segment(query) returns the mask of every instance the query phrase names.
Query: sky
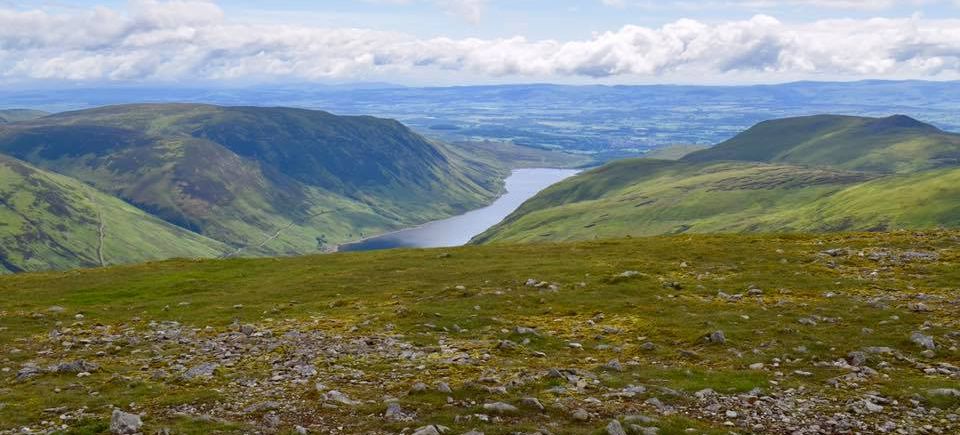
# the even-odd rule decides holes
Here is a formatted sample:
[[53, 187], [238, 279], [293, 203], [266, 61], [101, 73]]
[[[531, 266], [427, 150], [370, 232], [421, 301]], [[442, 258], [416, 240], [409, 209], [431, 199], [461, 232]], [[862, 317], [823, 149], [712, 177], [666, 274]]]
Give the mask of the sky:
[[542, 82], [596, 84], [703, 83], [707, 84], [774, 83], [801, 80], [923, 79], [960, 80], [960, 0], [313, 0], [128, 0], [0, 1], [0, 86], [119, 84], [257, 84], [386, 82], [415, 86]]

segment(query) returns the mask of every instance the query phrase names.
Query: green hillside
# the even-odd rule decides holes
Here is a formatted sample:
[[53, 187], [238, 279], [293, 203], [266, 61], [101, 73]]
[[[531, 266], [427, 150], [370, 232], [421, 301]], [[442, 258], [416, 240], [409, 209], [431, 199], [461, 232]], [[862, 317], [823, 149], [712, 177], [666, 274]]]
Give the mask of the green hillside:
[[223, 244], [175, 226], [151, 216], [132, 206], [70, 178], [37, 169], [21, 161], [0, 155], [0, 257], [0, 273], [105, 265], [146, 261], [176, 257], [207, 257], [220, 255], [226, 248]]
[[931, 125], [900, 115], [883, 118], [873, 118], [827, 115], [809, 116], [762, 122], [733, 138], [714, 147], [688, 155], [683, 159], [690, 162], [704, 162], [724, 160], [752, 161], [834, 167], [844, 169], [877, 172], [909, 172], [940, 167], [960, 165], [960, 135], [944, 132]]
[[341, 117], [318, 111], [278, 108], [222, 107], [204, 105], [160, 104], [115, 106], [53, 115], [0, 128], [0, 152], [91, 184], [169, 222], [229, 245], [229, 251], [238, 255], [285, 255], [325, 251], [335, 244], [464, 212], [488, 203], [500, 192], [502, 179], [508, 169], [468, 157], [426, 140], [395, 121], [365, 117]]
[[864, 231], [960, 227], [960, 160], [960, 137], [902, 116], [879, 119], [827, 116], [766, 121], [713, 148], [690, 154], [678, 161], [638, 159], [615, 162], [564, 181], [535, 196], [503, 222], [474, 239], [474, 243], [571, 240], [678, 233], [803, 232]]
[[49, 115], [48, 113], [36, 110], [22, 109], [2, 109], [0, 112], [0, 124], [5, 124], [10, 123], [30, 120]]
[[521, 433], [616, 434], [618, 425], [631, 433], [687, 434], [796, 433], [817, 425], [823, 433], [879, 433], [925, 427], [927, 433], [958, 433], [960, 398], [955, 392], [960, 371], [960, 315], [955, 304], [960, 276], [960, 232], [908, 232], [790, 236], [750, 235], [690, 235], [557, 244], [490, 245], [438, 250], [406, 250], [273, 259], [183, 260], [91, 270], [0, 277], [0, 403], [0, 431], [106, 433], [114, 409], [142, 416], [142, 433], [296, 433], [297, 425], [312, 433], [409, 434], [426, 425], [447, 426], [446, 433], [461, 434], [474, 430], [493, 435]]

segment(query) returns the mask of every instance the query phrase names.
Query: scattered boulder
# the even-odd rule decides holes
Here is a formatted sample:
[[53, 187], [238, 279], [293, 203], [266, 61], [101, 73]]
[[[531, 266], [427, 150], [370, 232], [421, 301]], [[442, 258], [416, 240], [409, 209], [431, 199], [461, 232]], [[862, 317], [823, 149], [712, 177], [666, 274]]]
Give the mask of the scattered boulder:
[[124, 412], [118, 409], [114, 409], [111, 417], [110, 428], [111, 433], [124, 435], [125, 434], [135, 434], [139, 432], [143, 424], [140, 416], [135, 414]]
[[51, 368], [51, 371], [57, 373], [69, 373], [73, 374], [86, 373], [90, 373], [99, 370], [99, 365], [82, 360], [65, 363], [61, 363]]
[[43, 373], [43, 370], [39, 367], [33, 364], [24, 365], [18, 372], [16, 379], [18, 381], [24, 381], [40, 375]]
[[193, 367], [186, 371], [182, 376], [184, 380], [207, 379], [212, 378], [219, 367], [219, 365], [215, 363], [204, 363]]
[[441, 435], [448, 432], [450, 429], [444, 426], [436, 425], [429, 425], [416, 429], [413, 433], [413, 435]]
[[928, 395], [936, 397], [947, 397], [960, 398], [960, 390], [952, 388], [939, 388], [935, 389], [928, 390]]
[[502, 415], [518, 413], [519, 409], [512, 405], [506, 403], [500, 402], [494, 402], [492, 403], [487, 403], [483, 405], [483, 409], [489, 412]]
[[453, 392], [451, 388], [448, 384], [444, 382], [439, 382], [441, 383], [438, 383], [436, 388], [438, 392], [446, 394], [450, 394]]
[[323, 395], [323, 399], [328, 402], [337, 403], [350, 406], [354, 406], [359, 404], [360, 402], [351, 399], [346, 395], [336, 390], [331, 390]]
[[933, 337], [925, 335], [919, 332], [914, 332], [910, 338], [911, 341], [919, 346], [929, 350], [936, 350], [936, 345]]
[[604, 369], [611, 371], [619, 372], [623, 372], [623, 367], [619, 360], [614, 359], [614, 360], [609, 361], [608, 363], [604, 365]]
[[532, 397], [526, 397], [521, 399], [520, 404], [521, 406], [538, 411], [544, 411], [545, 409], [544, 405], [536, 398]]
[[723, 344], [727, 341], [724, 333], [722, 330], [718, 330], [709, 334], [708, 339], [709, 342], [715, 344]]
[[627, 435], [627, 434], [622, 425], [618, 420], [613, 420], [606, 426], [606, 431], [608, 435]]
[[590, 414], [585, 410], [581, 408], [577, 408], [579, 409], [574, 410], [571, 416], [575, 421], [584, 422], [590, 420]]
[[527, 327], [517, 326], [514, 331], [516, 334], [521, 335], [529, 335], [538, 336], [540, 335], [536, 329]]

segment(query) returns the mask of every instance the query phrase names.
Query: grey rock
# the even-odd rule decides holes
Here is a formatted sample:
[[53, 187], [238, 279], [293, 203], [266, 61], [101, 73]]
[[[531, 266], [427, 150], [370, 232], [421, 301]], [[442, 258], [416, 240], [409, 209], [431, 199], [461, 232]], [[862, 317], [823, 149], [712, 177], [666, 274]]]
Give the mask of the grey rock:
[[517, 344], [514, 342], [510, 340], [500, 340], [497, 345], [497, 349], [508, 350], [517, 348]]
[[240, 325], [239, 331], [245, 335], [251, 335], [255, 333], [256, 329], [253, 325], [249, 324], [245, 324], [241, 326]]
[[516, 334], [523, 335], [529, 335], [538, 336], [540, 335], [536, 329], [527, 327], [517, 326], [514, 331]]
[[24, 366], [18, 371], [16, 379], [18, 381], [24, 381], [40, 375], [44, 372], [40, 367], [32, 364], [29, 364]]
[[297, 425], [299, 426], [295, 426], [295, 432], [299, 435], [304, 435], [308, 434], [308, 430], [305, 427], [301, 426]]
[[414, 431], [413, 435], [441, 435], [451, 430], [447, 427], [439, 425], [427, 425], [429, 426], [420, 427]]
[[608, 435], [627, 435], [627, 434], [622, 425], [618, 420], [613, 420], [606, 426], [606, 431]]
[[193, 367], [186, 371], [181, 377], [186, 380], [203, 379], [208, 379], [212, 378], [219, 367], [219, 365], [215, 363], [205, 363]]
[[605, 369], [618, 372], [622, 372], [623, 371], [623, 367], [621, 363], [617, 360], [611, 360], [605, 365], [604, 366]]
[[653, 424], [657, 423], [657, 419], [642, 415], [630, 415], [623, 418], [624, 422], [631, 424]]
[[385, 418], [395, 421], [401, 421], [410, 420], [411, 416], [404, 411], [399, 403], [395, 401], [392, 401], [387, 404], [387, 408], [384, 414]]
[[58, 373], [74, 373], [72, 374], [88, 372], [88, 373], [97, 371], [100, 367], [96, 364], [81, 360], [71, 362], [65, 363], [61, 363], [53, 367], [51, 371]]
[[352, 406], [359, 404], [360, 402], [351, 399], [346, 395], [336, 390], [331, 390], [323, 395], [323, 398], [325, 401], [337, 403], [345, 405]]
[[533, 409], [539, 411], [544, 411], [545, 409], [544, 405], [536, 398], [532, 397], [526, 397], [521, 399], [520, 405], [530, 409]]
[[656, 349], [656, 345], [654, 343], [650, 342], [645, 342], [639, 347], [643, 350], [648, 351], [652, 351]]
[[928, 390], [928, 395], [936, 397], [949, 397], [960, 398], [960, 390], [952, 388], [939, 388], [935, 389]]
[[589, 421], [590, 417], [589, 413], [585, 410], [581, 408], [577, 408], [571, 415], [574, 420], [582, 422]]
[[868, 357], [865, 352], [855, 351], [849, 353], [847, 357], [847, 361], [850, 365], [860, 367], [858, 366], [862, 366], [867, 363]]
[[711, 343], [718, 344], [724, 344], [726, 341], [725, 335], [723, 331], [718, 330], [710, 334], [708, 338]]
[[417, 383], [413, 385], [409, 391], [410, 394], [418, 394], [426, 392], [429, 388], [425, 383]]
[[138, 415], [124, 412], [118, 409], [114, 409], [111, 417], [110, 428], [110, 432], [116, 434], [134, 434], [138, 433], [143, 424], [140, 416]]
[[931, 350], [936, 350], [936, 345], [933, 337], [925, 335], [919, 332], [913, 332], [910, 338], [911, 342], [912, 342], [923, 348]]
[[452, 389], [451, 388], [448, 384], [444, 382], [441, 382], [437, 384], [436, 388], [438, 392], [446, 394], [450, 394], [452, 393]]
[[462, 435], [485, 435], [483, 434], [485, 433], [474, 430], [471, 430], [471, 431], [463, 433]]
[[483, 409], [491, 413], [504, 415], [507, 414], [512, 414], [518, 412], [519, 410], [518, 408], [512, 405], [506, 403], [500, 402], [495, 402], [491, 403], [487, 403], [483, 405]]

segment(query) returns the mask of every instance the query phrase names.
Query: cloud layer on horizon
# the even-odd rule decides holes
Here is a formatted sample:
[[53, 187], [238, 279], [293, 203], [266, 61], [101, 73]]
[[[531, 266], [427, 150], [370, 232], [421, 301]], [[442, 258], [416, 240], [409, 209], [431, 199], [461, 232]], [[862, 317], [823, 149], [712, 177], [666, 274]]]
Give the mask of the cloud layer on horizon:
[[214, 2], [195, 0], [137, 0], [126, 11], [100, 7], [79, 11], [53, 13], [40, 10], [0, 9], [0, 80], [7, 82], [35, 80], [95, 81], [112, 80], [143, 81], [231, 80], [244, 81], [388, 79], [440, 73], [479, 77], [580, 78], [647, 77], [754, 74], [766, 77], [823, 75], [857, 78], [957, 76], [960, 71], [960, 19], [943, 20], [914, 17], [898, 19], [830, 20], [790, 25], [767, 15], [715, 24], [683, 19], [655, 28], [628, 26], [575, 41], [532, 40], [522, 37], [494, 39], [418, 38], [408, 34], [365, 29], [320, 28], [298, 25], [235, 23]]

